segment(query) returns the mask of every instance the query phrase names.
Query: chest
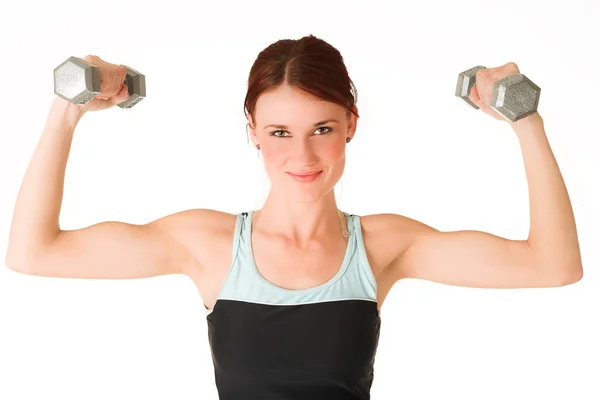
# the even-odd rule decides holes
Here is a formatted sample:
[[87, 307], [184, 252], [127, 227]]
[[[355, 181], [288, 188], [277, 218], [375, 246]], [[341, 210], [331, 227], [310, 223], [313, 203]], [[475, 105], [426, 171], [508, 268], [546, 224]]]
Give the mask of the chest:
[[[246, 244], [248, 253], [255, 269], [265, 280], [274, 285], [288, 290], [300, 290], [319, 286], [335, 277], [343, 265], [346, 258], [350, 256], [349, 252], [348, 239], [343, 237], [334, 237], [327, 241], [299, 249], [284, 242], [278, 242], [256, 235]], [[232, 261], [232, 235], [224, 235], [207, 258], [207, 264], [202, 272], [195, 274], [192, 278], [207, 308], [213, 309], [221, 289], [229, 273]], [[384, 300], [395, 282], [394, 277], [386, 269], [390, 261], [389, 251], [383, 247], [377, 235], [370, 235], [367, 230], [363, 236], [363, 244], [368, 261], [368, 266], [376, 280], [378, 309], [382, 306]]]
[[340, 237], [332, 238], [326, 241], [307, 246], [303, 249], [299, 249], [282, 240], [267, 240], [259, 236], [253, 238], [250, 253], [255, 268], [264, 279], [279, 287], [292, 290], [300, 290], [318, 286], [331, 279], [336, 275], [348, 257], [348, 240], [340, 235]]

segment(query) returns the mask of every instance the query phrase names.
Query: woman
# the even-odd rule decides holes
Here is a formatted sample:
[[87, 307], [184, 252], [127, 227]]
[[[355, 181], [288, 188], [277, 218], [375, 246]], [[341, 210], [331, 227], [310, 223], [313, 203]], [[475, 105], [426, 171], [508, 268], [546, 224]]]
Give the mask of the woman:
[[[373, 366], [380, 330], [380, 309], [391, 287], [402, 278], [417, 278], [453, 285], [490, 288], [549, 287], [574, 283], [583, 276], [576, 229], [568, 195], [548, 143], [539, 113], [510, 124], [521, 144], [528, 179], [531, 210], [531, 231], [527, 240], [509, 240], [478, 231], [442, 232], [408, 217], [392, 214], [360, 216], [339, 211], [333, 189], [344, 171], [346, 146], [351, 144], [357, 129], [356, 91], [339, 52], [328, 43], [311, 35], [297, 40], [281, 40], [262, 50], [251, 69], [244, 107], [253, 144], [261, 154], [272, 188], [261, 210], [232, 214], [206, 209], [187, 210], [141, 225], [110, 221], [75, 230], [62, 230], [59, 223], [65, 168], [75, 128], [85, 113], [109, 108], [127, 99], [123, 68], [92, 55], [85, 58], [102, 69], [103, 93], [85, 105], [74, 105], [56, 97], [43, 133], [26, 174], [16, 204], [6, 264], [15, 271], [40, 276], [83, 278], [138, 278], [180, 273], [193, 279], [205, 304], [217, 387], [221, 399], [368, 399], [374, 375]], [[514, 63], [479, 72], [470, 99], [491, 117], [506, 122], [487, 105], [493, 82], [519, 70]]]

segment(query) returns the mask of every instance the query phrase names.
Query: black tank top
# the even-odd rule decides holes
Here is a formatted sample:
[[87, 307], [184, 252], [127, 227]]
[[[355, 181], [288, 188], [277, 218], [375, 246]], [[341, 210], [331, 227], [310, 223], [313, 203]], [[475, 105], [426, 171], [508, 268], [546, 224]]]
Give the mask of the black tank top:
[[254, 262], [250, 238], [253, 211], [237, 214], [233, 248], [233, 263], [212, 310], [206, 309], [209, 341], [215, 370], [215, 380], [220, 400], [368, 400], [374, 376], [374, 365], [381, 323], [376, 297], [376, 281], [366, 256], [359, 216], [344, 213], [350, 234], [344, 259], [337, 274], [330, 280], [316, 287], [298, 290], [284, 289], [266, 280], [259, 272]]

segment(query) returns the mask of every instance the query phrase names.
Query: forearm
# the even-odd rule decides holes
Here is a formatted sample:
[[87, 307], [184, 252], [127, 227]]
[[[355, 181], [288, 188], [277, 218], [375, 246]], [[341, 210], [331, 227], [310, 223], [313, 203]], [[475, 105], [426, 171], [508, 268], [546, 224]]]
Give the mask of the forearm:
[[13, 268], [25, 268], [38, 251], [53, 240], [59, 233], [59, 217], [62, 201], [65, 172], [69, 153], [75, 128], [82, 115], [78, 108], [57, 97], [52, 104], [41, 136], [27, 169], [20, 188], [15, 206], [6, 257], [6, 263]]
[[529, 191], [530, 213], [530, 232], [527, 240], [541, 267], [566, 279], [581, 276], [581, 258], [575, 220], [569, 196], [561, 173], [548, 141], [544, 127], [543, 119], [537, 113], [512, 125], [521, 145]]

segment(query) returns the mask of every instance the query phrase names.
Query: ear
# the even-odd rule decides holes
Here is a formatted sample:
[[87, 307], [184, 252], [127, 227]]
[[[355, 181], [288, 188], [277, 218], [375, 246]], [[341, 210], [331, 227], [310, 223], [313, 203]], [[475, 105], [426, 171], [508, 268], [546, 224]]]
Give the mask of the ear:
[[249, 136], [250, 139], [254, 147], [256, 144], [258, 144], [258, 140], [256, 131], [256, 127], [253, 120], [252, 115], [248, 113], [247, 116], [247, 128]]
[[[347, 119], [347, 137], [351, 139], [353, 139], [354, 136], [356, 132], [357, 126], [358, 118], [354, 113], [350, 113], [350, 115]], [[358, 109], [356, 105], [355, 104], [352, 108], [353, 111], [358, 114]]]

